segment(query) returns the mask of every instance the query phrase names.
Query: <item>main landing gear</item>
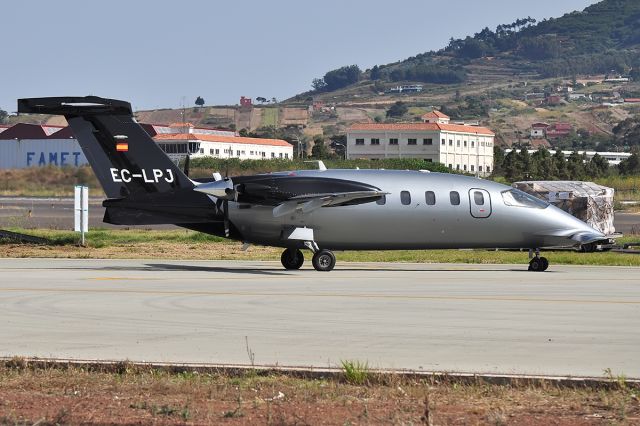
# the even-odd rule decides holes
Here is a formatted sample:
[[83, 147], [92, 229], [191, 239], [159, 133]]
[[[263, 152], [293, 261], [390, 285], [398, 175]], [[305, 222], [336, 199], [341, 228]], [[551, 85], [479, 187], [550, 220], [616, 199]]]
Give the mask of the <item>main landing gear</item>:
[[534, 250], [530, 250], [529, 253], [530, 260], [528, 270], [536, 272], [542, 272], [547, 270], [549, 266], [548, 260], [544, 257], [540, 257], [540, 250], [536, 248], [534, 256], [533, 251]]
[[[329, 250], [325, 249], [321, 250], [314, 244], [304, 244], [313, 251], [312, 264], [317, 271], [327, 272], [332, 270], [335, 267], [336, 261], [335, 255]], [[287, 248], [281, 255], [281, 264], [288, 270], [296, 270], [301, 268], [304, 262], [304, 257], [302, 251], [298, 249]]]

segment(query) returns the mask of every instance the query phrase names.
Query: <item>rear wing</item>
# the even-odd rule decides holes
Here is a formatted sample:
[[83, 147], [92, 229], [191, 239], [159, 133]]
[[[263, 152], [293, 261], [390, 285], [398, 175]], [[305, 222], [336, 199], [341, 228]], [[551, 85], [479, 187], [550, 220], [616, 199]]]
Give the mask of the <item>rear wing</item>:
[[18, 113], [29, 113], [59, 115], [70, 116], [78, 116], [104, 114], [117, 115], [132, 115], [132, 109], [130, 103], [125, 101], [102, 98], [94, 96], [87, 96], [85, 97], [52, 97], [32, 98], [18, 99]]

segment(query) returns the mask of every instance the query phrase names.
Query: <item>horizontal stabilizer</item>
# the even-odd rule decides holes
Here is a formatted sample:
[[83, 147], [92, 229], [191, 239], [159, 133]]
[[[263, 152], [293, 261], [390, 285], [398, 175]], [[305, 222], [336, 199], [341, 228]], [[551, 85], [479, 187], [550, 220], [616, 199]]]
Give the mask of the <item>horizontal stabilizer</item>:
[[94, 96], [88, 96], [84, 97], [57, 97], [27, 98], [18, 100], [18, 113], [30, 113], [60, 115], [70, 116], [79, 115], [106, 114], [121, 115], [132, 115], [132, 109], [130, 103], [124, 101], [111, 99], [102, 98]]

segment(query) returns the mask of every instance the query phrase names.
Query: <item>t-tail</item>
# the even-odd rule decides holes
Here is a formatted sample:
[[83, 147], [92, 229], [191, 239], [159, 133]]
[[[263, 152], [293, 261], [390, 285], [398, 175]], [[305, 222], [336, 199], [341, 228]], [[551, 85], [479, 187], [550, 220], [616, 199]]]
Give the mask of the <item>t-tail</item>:
[[107, 208], [104, 221], [108, 223], [133, 225], [150, 224], [179, 224], [186, 227], [201, 228], [201, 224], [220, 221], [220, 213], [206, 195], [193, 191], [195, 185], [160, 148], [134, 118], [130, 103], [123, 101], [89, 96], [85, 97], [53, 97], [18, 99], [18, 113], [30, 113], [62, 115], [66, 118], [108, 198], [103, 204]]

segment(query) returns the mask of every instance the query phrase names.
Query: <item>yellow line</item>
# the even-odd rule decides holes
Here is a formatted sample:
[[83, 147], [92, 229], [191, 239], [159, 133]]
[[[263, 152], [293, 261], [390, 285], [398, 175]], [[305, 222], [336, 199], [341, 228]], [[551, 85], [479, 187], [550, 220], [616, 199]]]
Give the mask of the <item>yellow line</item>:
[[359, 298], [403, 300], [439, 300], [462, 301], [484, 301], [562, 303], [583, 304], [607, 304], [640, 305], [640, 300], [619, 300], [567, 299], [554, 299], [519, 297], [452, 296], [407, 295], [389, 294], [345, 293], [281, 293], [214, 291], [188, 291], [166, 290], [140, 290], [118, 289], [107, 289], [39, 288], [3, 288], [0, 292], [38, 292], [61, 293], [115, 293], [158, 295], [211, 296], [267, 297], [290, 297], [313, 298]]

